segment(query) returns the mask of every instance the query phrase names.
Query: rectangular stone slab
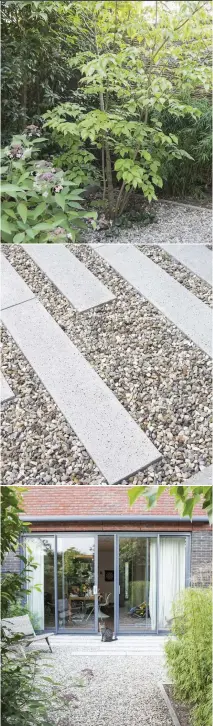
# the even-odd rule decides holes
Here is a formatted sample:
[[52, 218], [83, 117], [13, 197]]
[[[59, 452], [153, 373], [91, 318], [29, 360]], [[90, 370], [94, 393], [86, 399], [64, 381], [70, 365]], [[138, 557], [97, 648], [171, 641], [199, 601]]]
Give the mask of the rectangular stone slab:
[[90, 455], [93, 460], [106, 479], [109, 484], [115, 484], [161, 458], [160, 454], [152, 443], [130, 416], [106, 385], [38, 300], [34, 300], [6, 310], [1, 313], [3, 322], [19, 347]]
[[1, 371], [0, 372], [0, 399], [1, 403], [2, 403], [15, 397], [9, 385], [6, 380]]
[[7, 308], [11, 306], [19, 304], [27, 300], [34, 298], [33, 293], [24, 281], [16, 271], [4, 255], [1, 252], [1, 309]]
[[33, 260], [48, 277], [58, 289], [69, 301], [75, 309], [81, 312], [112, 300], [114, 296], [103, 284], [100, 280], [96, 278], [84, 264], [75, 257], [64, 244], [60, 243], [56, 244], [31, 244], [26, 244], [20, 245]]
[[199, 277], [209, 284], [212, 285], [212, 262], [213, 258], [212, 253], [205, 245], [195, 244], [175, 244], [160, 243], [159, 246], [178, 261], [188, 268], [191, 272]]
[[184, 484], [189, 486], [193, 485], [202, 486], [208, 486], [213, 484], [213, 466], [209, 465], [200, 471], [195, 474], [189, 479], [187, 479], [184, 483]]
[[209, 356], [212, 357], [212, 316], [211, 309], [161, 268], [135, 247], [129, 244], [93, 244], [91, 245], [104, 260], [110, 264], [119, 274], [143, 296], [148, 300], [202, 350]]

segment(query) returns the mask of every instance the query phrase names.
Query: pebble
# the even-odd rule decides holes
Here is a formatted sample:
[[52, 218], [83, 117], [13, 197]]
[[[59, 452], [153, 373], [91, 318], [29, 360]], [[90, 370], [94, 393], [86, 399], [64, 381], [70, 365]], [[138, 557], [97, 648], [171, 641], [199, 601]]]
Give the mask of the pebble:
[[[161, 452], [163, 458], [155, 466], [119, 482], [125, 485], [146, 483], [150, 484], [183, 482], [201, 467], [211, 464], [212, 437], [211, 394], [211, 362], [205, 354], [187, 340], [170, 322], [145, 300], [85, 243], [76, 245], [68, 244], [68, 248], [114, 293], [115, 299], [100, 308], [94, 308], [82, 314], [77, 313], [20, 247], [12, 245], [2, 245], [4, 253], [51, 314], [132, 416]], [[2, 483], [38, 484], [51, 483], [106, 484], [104, 478], [20, 351], [10, 336], [3, 329], [2, 372], [7, 376], [16, 398], [2, 406]], [[184, 269], [155, 246], [144, 245], [144, 237], [153, 231], [153, 240], [156, 244], [156, 230], [166, 223], [164, 241], [168, 240], [168, 226], [171, 220], [171, 204], [167, 224], [165, 206], [160, 204], [158, 224], [151, 225], [149, 231], [133, 228], [125, 233], [126, 240], [142, 245], [145, 253], [205, 302], [210, 305], [210, 287], [188, 271], [186, 276]], [[192, 229], [202, 230], [202, 239], [207, 230], [209, 212], [204, 209], [184, 212], [175, 206], [174, 211], [175, 225], [186, 232], [186, 241], [190, 241]]]

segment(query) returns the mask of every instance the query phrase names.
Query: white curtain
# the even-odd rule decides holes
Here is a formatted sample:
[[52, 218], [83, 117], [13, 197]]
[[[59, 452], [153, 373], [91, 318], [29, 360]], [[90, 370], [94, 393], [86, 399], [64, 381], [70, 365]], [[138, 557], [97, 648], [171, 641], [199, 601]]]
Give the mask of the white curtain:
[[172, 605], [176, 597], [185, 587], [185, 538], [183, 537], [178, 538], [166, 536], [168, 537], [160, 537], [160, 551], [159, 574], [159, 628], [164, 629], [169, 628], [172, 615]]
[[[31, 588], [31, 592], [27, 597], [27, 605], [30, 611], [36, 618], [36, 624], [39, 630], [44, 630], [44, 546], [42, 542], [39, 538], [30, 538], [26, 538], [26, 557], [32, 556], [34, 561], [37, 565], [36, 569], [32, 570], [30, 576], [30, 583], [27, 583], [27, 587]], [[40, 591], [34, 588], [35, 585], [39, 585]]]
[[149, 609], [151, 621], [151, 629], [156, 631], [156, 606], [157, 584], [157, 551], [156, 540], [150, 540], [150, 574], [149, 597]]

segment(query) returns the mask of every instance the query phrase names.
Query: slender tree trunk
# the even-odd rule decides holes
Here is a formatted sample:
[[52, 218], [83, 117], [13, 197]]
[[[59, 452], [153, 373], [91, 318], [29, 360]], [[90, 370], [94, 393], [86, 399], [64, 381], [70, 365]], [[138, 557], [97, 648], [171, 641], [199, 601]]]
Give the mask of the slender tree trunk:
[[106, 196], [106, 185], [105, 168], [105, 154], [104, 145], [103, 143], [102, 150], [102, 169], [103, 187], [103, 201], [105, 200]]
[[26, 125], [27, 117], [27, 83], [26, 74], [23, 79], [22, 96], [22, 117], [23, 127], [27, 126]]
[[109, 146], [107, 141], [105, 141], [105, 151], [106, 167], [107, 189], [109, 208], [110, 218], [114, 218], [115, 213], [114, 204], [114, 195], [113, 182], [112, 175], [111, 158]]

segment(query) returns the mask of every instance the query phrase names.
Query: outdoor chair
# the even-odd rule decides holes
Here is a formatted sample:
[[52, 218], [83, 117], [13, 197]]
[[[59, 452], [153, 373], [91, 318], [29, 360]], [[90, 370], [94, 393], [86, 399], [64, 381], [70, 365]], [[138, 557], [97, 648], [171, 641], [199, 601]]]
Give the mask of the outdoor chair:
[[101, 603], [99, 603], [98, 618], [102, 620], [104, 619], [108, 619], [110, 616], [102, 611], [102, 608], [104, 608], [108, 607], [110, 601], [111, 593], [107, 594], [105, 594], [105, 601]]
[[13, 635], [20, 634], [21, 637], [19, 641], [15, 644], [20, 646], [24, 653], [24, 647], [22, 646], [29, 647], [32, 643], [41, 641], [45, 639], [50, 651], [52, 654], [52, 649], [49, 641], [49, 637], [54, 635], [54, 633], [36, 635], [28, 615], [16, 617], [10, 618], [4, 618], [1, 622], [5, 635], [9, 638]]

